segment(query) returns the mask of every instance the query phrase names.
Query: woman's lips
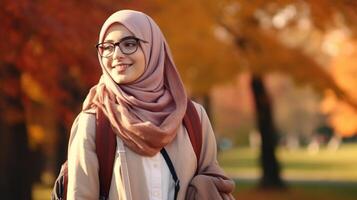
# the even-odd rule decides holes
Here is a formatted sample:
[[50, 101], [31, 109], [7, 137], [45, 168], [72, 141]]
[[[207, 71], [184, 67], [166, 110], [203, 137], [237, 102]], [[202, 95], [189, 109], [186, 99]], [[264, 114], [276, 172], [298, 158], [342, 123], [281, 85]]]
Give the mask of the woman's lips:
[[118, 70], [119, 73], [124, 72], [125, 72], [125, 70], [131, 66], [133, 65], [131, 64], [121, 64], [119, 65], [115, 65], [114, 68]]

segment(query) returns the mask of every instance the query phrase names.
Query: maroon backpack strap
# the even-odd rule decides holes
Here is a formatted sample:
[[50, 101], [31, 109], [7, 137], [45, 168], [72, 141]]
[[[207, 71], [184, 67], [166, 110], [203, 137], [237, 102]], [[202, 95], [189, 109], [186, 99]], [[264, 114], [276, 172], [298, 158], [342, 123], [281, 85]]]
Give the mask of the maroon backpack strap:
[[191, 100], [188, 99], [187, 103], [187, 107], [183, 122], [186, 128], [189, 135], [190, 140], [197, 158], [197, 165], [196, 174], [198, 173], [200, 156], [202, 144], [202, 127], [200, 119], [196, 109], [194, 105]]
[[103, 113], [102, 109], [98, 108], [96, 118], [96, 137], [95, 141], [96, 145], [96, 153], [98, 158], [99, 168], [100, 195], [100, 199], [107, 199], [108, 197], [111, 183], [116, 147], [116, 136], [112, 129], [109, 121], [105, 114]]

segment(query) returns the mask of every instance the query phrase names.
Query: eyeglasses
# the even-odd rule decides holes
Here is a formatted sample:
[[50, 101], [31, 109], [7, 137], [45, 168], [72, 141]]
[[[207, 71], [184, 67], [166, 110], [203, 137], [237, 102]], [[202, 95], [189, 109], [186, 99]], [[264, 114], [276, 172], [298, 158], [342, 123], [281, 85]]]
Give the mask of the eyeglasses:
[[109, 42], [103, 42], [96, 45], [97, 53], [98, 51], [99, 55], [106, 58], [112, 56], [115, 50], [115, 46], [118, 46], [120, 50], [123, 54], [128, 55], [132, 54], [136, 52], [140, 44], [139, 41], [145, 42], [146, 44], [146, 41], [140, 39], [133, 36], [129, 36], [123, 38], [119, 41], [115, 43]]

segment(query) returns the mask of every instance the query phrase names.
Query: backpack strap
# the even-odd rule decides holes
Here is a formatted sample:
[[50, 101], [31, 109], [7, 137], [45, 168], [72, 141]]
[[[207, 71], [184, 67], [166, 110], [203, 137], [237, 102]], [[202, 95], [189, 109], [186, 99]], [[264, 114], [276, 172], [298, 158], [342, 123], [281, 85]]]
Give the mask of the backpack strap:
[[99, 168], [100, 195], [100, 199], [102, 200], [108, 199], [111, 182], [116, 148], [117, 143], [116, 142], [116, 136], [111, 126], [109, 121], [103, 112], [102, 109], [98, 108], [96, 114], [96, 136], [95, 140], [96, 148], [96, 153], [98, 158]]
[[192, 145], [197, 159], [197, 165], [196, 174], [198, 173], [200, 157], [202, 144], [202, 127], [200, 119], [197, 111], [193, 103], [189, 98], [187, 101], [187, 107], [185, 115], [183, 121], [186, 128]]

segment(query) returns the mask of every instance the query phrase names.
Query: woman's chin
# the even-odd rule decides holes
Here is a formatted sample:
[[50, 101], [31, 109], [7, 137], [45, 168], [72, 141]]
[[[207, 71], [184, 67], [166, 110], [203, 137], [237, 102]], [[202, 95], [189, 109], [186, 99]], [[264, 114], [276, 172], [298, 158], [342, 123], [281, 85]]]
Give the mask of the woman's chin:
[[118, 84], [126, 84], [132, 82], [132, 81], [129, 75], [125, 74], [121, 74], [115, 73], [117, 74], [112, 74], [112, 77], [114, 81]]

